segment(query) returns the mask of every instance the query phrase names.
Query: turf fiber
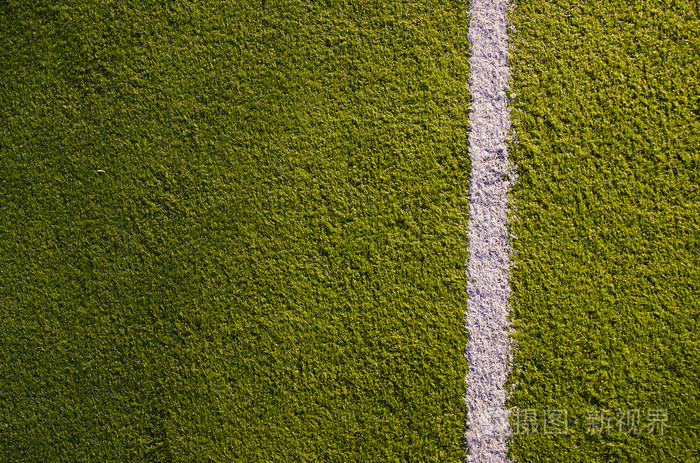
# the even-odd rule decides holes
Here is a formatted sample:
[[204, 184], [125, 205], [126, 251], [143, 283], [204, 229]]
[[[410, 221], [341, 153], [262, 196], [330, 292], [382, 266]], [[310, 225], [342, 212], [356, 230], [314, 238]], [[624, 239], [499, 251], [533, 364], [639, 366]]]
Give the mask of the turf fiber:
[[465, 309], [464, 276], [468, 165], [466, 148], [468, 56], [465, 2], [219, 1], [64, 1], [1, 2], [0, 16], [0, 218], [0, 459], [13, 462], [62, 461], [209, 461], [244, 462], [459, 461], [463, 458]]
[[[554, 0], [517, 1], [512, 12], [511, 52], [514, 132], [511, 154], [519, 175], [513, 194], [514, 270], [511, 283], [514, 291], [515, 368], [509, 382], [517, 388], [508, 405], [522, 411], [540, 411], [539, 433], [522, 432], [514, 437], [511, 454], [519, 462], [647, 462], [696, 461], [700, 452], [700, 344], [698, 337], [700, 310], [700, 174], [700, 15], [697, 2]], [[639, 409], [643, 427], [649, 410], [667, 410], [668, 422], [663, 435], [629, 432], [636, 413]], [[568, 410], [568, 433], [544, 434], [541, 414], [546, 410]], [[612, 420], [609, 431], [588, 433], [588, 411], [605, 411]]]

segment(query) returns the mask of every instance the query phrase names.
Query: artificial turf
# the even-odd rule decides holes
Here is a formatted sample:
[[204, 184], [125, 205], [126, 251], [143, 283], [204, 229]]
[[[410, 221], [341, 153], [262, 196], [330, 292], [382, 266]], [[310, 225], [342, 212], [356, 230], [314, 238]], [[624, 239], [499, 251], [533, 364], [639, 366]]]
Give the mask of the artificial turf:
[[218, 1], [8, 1], [0, 3], [0, 364], [0, 458], [4, 461], [212, 461], [241, 462], [462, 461], [465, 387], [464, 264], [466, 258], [468, 57], [466, 2]]
[[[467, 160], [466, 146], [467, 94], [466, 2], [128, 2], [8, 2], [0, 10], [0, 220], [0, 458], [6, 461], [458, 461], [463, 458], [464, 290]], [[516, 434], [511, 449], [516, 461], [693, 461], [698, 452], [700, 391], [698, 199], [700, 38], [697, 6], [691, 2], [597, 2], [583, 1], [520, 1], [511, 15], [515, 142], [510, 149], [519, 177], [513, 192], [515, 364], [511, 405], [521, 411], [568, 410], [567, 434]], [[647, 436], [618, 432], [618, 410], [668, 410], [666, 433]], [[587, 411], [609, 410], [614, 420], [609, 433], [586, 433]]]
[[[519, 462], [633, 462], [696, 461], [700, 452], [700, 343], [698, 335], [700, 312], [700, 88], [700, 18], [697, 1], [598, 2], [591, 0], [520, 0], [510, 15], [514, 137], [510, 153], [519, 175], [513, 193], [514, 270], [512, 277], [516, 350], [510, 382], [516, 389], [509, 403], [525, 417], [539, 411], [539, 433], [513, 418], [512, 456]], [[545, 434], [541, 415], [547, 410], [568, 410], [568, 432]], [[668, 410], [667, 428], [634, 433], [637, 409], [642, 426], [648, 425], [648, 410]], [[589, 432], [588, 420], [604, 411], [611, 424], [598, 432]]]

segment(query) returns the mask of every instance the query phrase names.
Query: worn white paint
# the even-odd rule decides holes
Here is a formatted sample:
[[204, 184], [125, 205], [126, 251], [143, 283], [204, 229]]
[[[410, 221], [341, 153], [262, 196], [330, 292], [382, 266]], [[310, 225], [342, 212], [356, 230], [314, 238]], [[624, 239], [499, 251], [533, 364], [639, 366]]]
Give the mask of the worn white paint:
[[470, 61], [471, 68], [470, 89], [472, 100], [470, 119], [469, 151], [471, 160], [470, 199], [467, 276], [468, 307], [466, 320], [468, 333], [467, 357], [468, 363], [466, 404], [467, 408], [467, 428], [465, 437], [468, 447], [467, 462], [505, 463], [507, 459], [507, 440], [510, 434], [509, 413], [505, 407], [506, 395], [504, 388], [511, 357], [511, 344], [509, 336], [509, 294], [510, 250], [507, 226], [508, 206], [507, 190], [514, 177], [507, 155], [507, 138], [511, 126], [506, 91], [508, 81], [506, 13], [509, 3], [504, 0], [471, 0], [469, 36], [471, 54]]

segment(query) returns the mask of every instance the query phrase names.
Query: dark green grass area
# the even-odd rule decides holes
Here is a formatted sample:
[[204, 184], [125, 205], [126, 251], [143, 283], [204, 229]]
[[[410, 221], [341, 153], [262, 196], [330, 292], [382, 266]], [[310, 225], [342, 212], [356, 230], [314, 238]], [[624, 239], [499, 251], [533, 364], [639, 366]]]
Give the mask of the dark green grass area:
[[[568, 435], [545, 435], [541, 426], [537, 435], [515, 435], [511, 454], [520, 462], [647, 462], [696, 461], [700, 452], [700, 342], [698, 334], [700, 311], [700, 26], [697, 1], [600, 2], [589, 0], [559, 1], [519, 1], [510, 17], [515, 26], [511, 42], [516, 142], [511, 151], [519, 176], [513, 195], [517, 218], [513, 223], [516, 268], [513, 273], [517, 349], [511, 382], [518, 385], [509, 405], [539, 411], [550, 409], [568, 410]], [[625, 410], [640, 410], [641, 426], [649, 425], [648, 410], [668, 410], [668, 422], [663, 435], [632, 435], [627, 421], [637, 413]], [[605, 411], [612, 420], [610, 430], [588, 435], [587, 411]], [[620, 410], [623, 429], [618, 428]]]
[[13, 462], [138, 461], [362, 462], [459, 461], [463, 458], [465, 299], [468, 75], [465, 2], [377, 2], [75, 1], [4, 1], [0, 6], [0, 383], [0, 460]]

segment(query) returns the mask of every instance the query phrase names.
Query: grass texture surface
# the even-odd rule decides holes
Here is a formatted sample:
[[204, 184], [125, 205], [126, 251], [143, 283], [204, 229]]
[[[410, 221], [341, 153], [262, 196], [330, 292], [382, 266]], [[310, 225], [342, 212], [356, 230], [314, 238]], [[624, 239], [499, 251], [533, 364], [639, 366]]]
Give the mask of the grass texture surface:
[[[463, 457], [466, 236], [468, 163], [467, 140], [468, 80], [465, 2], [167, 1], [9, 1], [0, 5], [0, 231], [0, 458], [4, 461], [212, 461], [241, 462], [461, 461]], [[636, 314], [688, 328], [675, 292], [657, 296], [676, 305]], [[667, 221], [689, 217], [686, 209], [661, 203], [639, 217]], [[661, 273], [696, 247], [667, 256], [649, 269]], [[690, 346], [687, 332], [674, 329], [672, 350]], [[680, 160], [670, 160], [680, 176], [688, 174]], [[661, 245], [645, 241], [650, 258]], [[674, 353], [668, 361], [685, 361]]]
[[[516, 218], [512, 224], [516, 266], [512, 277], [516, 354], [511, 383], [517, 387], [509, 405], [520, 410], [521, 422], [511, 420], [516, 434], [510, 453], [519, 462], [634, 462], [695, 461], [700, 451], [700, 346], [698, 335], [700, 312], [700, 174], [700, 14], [696, 2], [682, 1], [609, 2], [552, 0], [517, 2], [512, 13], [511, 52], [514, 125], [517, 142], [512, 144], [511, 155], [519, 175], [513, 194]], [[634, 434], [634, 424], [649, 425], [649, 410], [668, 410], [665, 433]], [[568, 433], [544, 433], [546, 410], [568, 410]], [[599, 432], [586, 432], [597, 411], [612, 421]], [[528, 433], [533, 411], [539, 412], [539, 433]]]

